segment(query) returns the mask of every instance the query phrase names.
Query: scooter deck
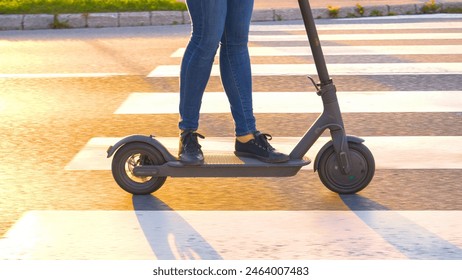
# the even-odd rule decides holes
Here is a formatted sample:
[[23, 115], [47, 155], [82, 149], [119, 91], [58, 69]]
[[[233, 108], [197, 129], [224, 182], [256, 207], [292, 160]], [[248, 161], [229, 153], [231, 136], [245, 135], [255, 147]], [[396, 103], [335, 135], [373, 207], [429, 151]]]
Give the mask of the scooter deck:
[[156, 176], [185, 177], [283, 177], [294, 176], [303, 166], [308, 165], [311, 161], [307, 158], [290, 160], [284, 163], [266, 163], [252, 158], [242, 157], [238, 157], [231, 153], [225, 154], [212, 154], [204, 155], [204, 164], [198, 165], [186, 165], [179, 161], [170, 161], [158, 166], [143, 166], [135, 167], [134, 172], [137, 176]]

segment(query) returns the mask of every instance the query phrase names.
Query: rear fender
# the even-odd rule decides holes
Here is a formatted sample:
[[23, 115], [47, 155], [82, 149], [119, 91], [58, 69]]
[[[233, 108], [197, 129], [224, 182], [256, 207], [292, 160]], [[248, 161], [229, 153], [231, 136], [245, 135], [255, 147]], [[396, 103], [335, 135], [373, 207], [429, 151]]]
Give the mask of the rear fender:
[[155, 148], [160, 152], [166, 161], [171, 161], [176, 159], [161, 143], [154, 138], [154, 136], [136, 135], [132, 135], [124, 138], [120, 140], [112, 146], [109, 147], [107, 151], [107, 158], [110, 158], [119, 148], [128, 143], [136, 142], [140, 142], [152, 145]]

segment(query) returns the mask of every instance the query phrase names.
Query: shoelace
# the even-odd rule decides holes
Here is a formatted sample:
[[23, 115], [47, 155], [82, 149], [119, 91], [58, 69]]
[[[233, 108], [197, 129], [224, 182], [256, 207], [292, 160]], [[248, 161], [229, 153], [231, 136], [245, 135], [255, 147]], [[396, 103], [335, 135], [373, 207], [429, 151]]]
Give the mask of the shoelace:
[[185, 150], [193, 152], [198, 150], [202, 147], [201, 146], [198, 142], [197, 137], [202, 138], [200, 139], [204, 139], [206, 138], [202, 135], [196, 132], [188, 132], [184, 137], [183, 144], [184, 142], [184, 148]]
[[272, 136], [270, 134], [264, 133], [259, 133], [256, 137], [257, 142], [264, 148], [269, 151], [271, 151], [276, 150], [270, 145], [271, 144], [267, 141], [272, 140]]

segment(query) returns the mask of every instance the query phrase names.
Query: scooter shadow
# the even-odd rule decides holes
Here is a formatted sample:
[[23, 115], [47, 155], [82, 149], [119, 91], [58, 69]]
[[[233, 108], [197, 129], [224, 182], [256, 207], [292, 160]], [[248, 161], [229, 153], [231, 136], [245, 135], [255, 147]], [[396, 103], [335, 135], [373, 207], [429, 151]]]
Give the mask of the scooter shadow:
[[217, 251], [179, 214], [158, 198], [151, 195], [134, 195], [132, 199], [137, 218], [147, 240], [151, 248], [157, 259], [162, 260], [221, 260], [223, 259]]
[[377, 202], [358, 194], [352, 194], [354, 195], [349, 194], [351, 195], [339, 195], [340, 199], [344, 202], [345, 205], [353, 211], [381, 211], [392, 210]]
[[458, 260], [462, 259], [462, 249], [429, 230], [406, 217], [399, 211], [393, 211], [377, 202], [363, 196], [356, 194], [354, 195], [340, 195], [340, 197], [348, 208], [349, 208], [368, 226], [378, 234], [386, 241], [408, 258], [414, 260]]

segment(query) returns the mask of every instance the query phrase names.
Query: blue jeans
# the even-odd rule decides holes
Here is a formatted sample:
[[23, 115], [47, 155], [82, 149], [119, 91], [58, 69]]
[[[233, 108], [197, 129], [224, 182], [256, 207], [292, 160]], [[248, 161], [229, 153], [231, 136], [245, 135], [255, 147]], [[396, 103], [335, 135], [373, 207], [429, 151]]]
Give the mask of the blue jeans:
[[248, 49], [248, 36], [254, 0], [186, 0], [192, 22], [192, 35], [182, 60], [180, 78], [180, 103], [179, 107], [180, 115], [179, 128], [184, 130], [189, 129], [197, 130], [199, 125], [199, 117], [202, 97], [211, 74], [211, 70], [218, 47], [220, 44], [220, 68], [221, 80], [230, 104], [231, 110], [235, 125], [235, 136], [242, 136], [256, 131], [256, 127], [252, 104], [252, 82], [250, 61]]

